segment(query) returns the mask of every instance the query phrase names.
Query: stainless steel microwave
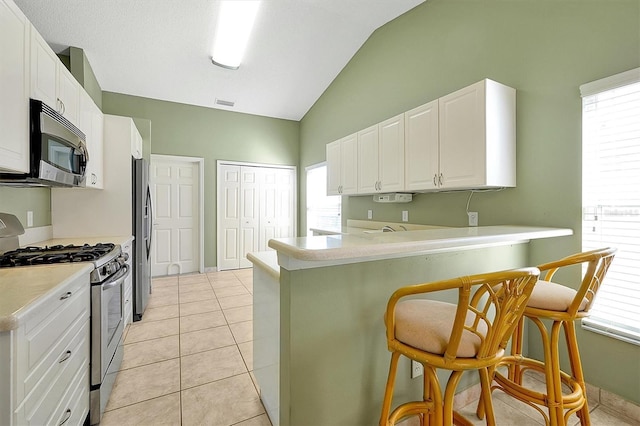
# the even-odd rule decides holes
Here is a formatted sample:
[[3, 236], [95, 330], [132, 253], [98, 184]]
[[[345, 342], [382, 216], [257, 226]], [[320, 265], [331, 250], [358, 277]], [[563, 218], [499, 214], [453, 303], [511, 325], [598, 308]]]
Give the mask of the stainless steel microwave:
[[38, 100], [30, 99], [30, 149], [29, 172], [24, 174], [0, 173], [0, 185], [23, 186], [30, 186], [67, 187], [84, 186], [85, 172], [88, 159], [85, 134], [52, 108]]

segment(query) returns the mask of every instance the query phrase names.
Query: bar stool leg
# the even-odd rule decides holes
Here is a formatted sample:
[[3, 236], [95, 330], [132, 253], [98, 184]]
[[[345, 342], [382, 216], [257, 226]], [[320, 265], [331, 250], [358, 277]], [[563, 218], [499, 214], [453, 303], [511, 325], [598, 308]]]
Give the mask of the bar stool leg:
[[549, 337], [543, 324], [538, 318], [532, 319], [538, 326], [543, 334], [545, 349], [545, 375], [547, 391], [547, 404], [549, 411], [549, 417], [552, 425], [565, 426], [562, 392], [562, 385], [560, 369], [559, 350], [558, 346], [560, 329], [562, 325], [562, 321], [554, 321], [551, 328], [551, 333]]
[[384, 396], [382, 409], [380, 421], [380, 426], [387, 426], [389, 423], [388, 419], [389, 419], [390, 410], [393, 397], [394, 389], [395, 378], [397, 370], [398, 362], [400, 356], [400, 352], [392, 352], [389, 371], [388, 379]]
[[573, 378], [575, 379], [582, 389], [582, 393], [584, 398], [584, 402], [582, 408], [577, 413], [582, 426], [590, 426], [590, 419], [587, 396], [586, 389], [586, 384], [584, 378], [579, 351], [574, 322], [565, 322], [564, 325], [565, 336], [567, 344], [569, 359]]

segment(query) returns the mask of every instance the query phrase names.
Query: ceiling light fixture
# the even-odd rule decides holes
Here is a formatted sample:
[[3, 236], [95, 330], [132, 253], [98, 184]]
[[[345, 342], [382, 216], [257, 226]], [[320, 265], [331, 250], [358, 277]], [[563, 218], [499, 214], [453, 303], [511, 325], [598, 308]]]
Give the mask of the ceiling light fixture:
[[261, 1], [247, 0], [222, 0], [220, 4], [212, 55], [212, 62], [216, 65], [230, 69], [238, 69], [242, 60], [253, 26], [259, 5]]

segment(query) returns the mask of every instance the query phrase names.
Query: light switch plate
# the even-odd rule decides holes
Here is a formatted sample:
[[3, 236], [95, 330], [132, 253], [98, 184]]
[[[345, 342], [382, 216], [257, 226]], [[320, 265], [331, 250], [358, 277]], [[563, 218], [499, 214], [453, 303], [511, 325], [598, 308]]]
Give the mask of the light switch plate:
[[402, 221], [404, 222], [408, 222], [409, 220], [409, 216], [408, 214], [409, 212], [405, 210], [406, 211], [402, 211]]
[[372, 219], [373, 214], [372, 210], [368, 210], [367, 214], [367, 218], [370, 219]]
[[33, 227], [33, 211], [27, 211], [27, 227]]

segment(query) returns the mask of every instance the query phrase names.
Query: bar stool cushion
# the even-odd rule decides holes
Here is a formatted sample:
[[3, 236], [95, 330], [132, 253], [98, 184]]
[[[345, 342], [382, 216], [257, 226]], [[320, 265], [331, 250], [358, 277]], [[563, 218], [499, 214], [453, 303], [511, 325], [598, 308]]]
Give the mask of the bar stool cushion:
[[[576, 290], [563, 285], [558, 284], [548, 281], [538, 280], [534, 288], [531, 296], [526, 306], [529, 307], [554, 311], [563, 312], [567, 310], [577, 294]], [[588, 302], [585, 297], [580, 305], [579, 311], [583, 311]]]
[[[405, 344], [430, 353], [442, 355], [445, 353], [450, 337], [456, 314], [457, 305], [444, 302], [428, 300], [414, 300], [401, 301], [396, 305], [395, 327], [396, 338]], [[471, 358], [476, 356], [480, 347], [481, 341], [478, 336], [464, 329], [456, 356], [462, 358]], [[475, 317], [472, 313], [468, 311], [465, 324], [472, 325]], [[481, 322], [478, 331], [485, 337], [487, 329], [485, 324]]]

